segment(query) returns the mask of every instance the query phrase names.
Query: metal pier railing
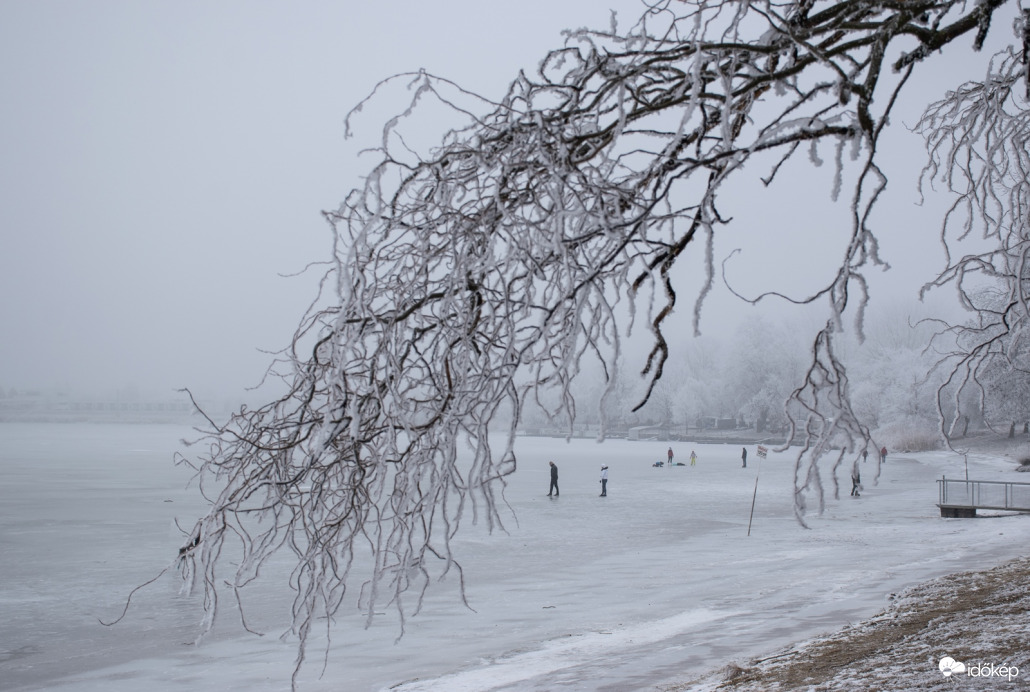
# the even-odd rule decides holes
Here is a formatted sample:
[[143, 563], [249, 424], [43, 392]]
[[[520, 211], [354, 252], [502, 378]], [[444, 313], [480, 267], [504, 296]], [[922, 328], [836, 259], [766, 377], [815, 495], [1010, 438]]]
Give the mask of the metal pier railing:
[[939, 503], [942, 517], [975, 517], [977, 509], [986, 509], [1030, 512], [1030, 483], [968, 480], [961, 480], [943, 478], [937, 481], [939, 493]]

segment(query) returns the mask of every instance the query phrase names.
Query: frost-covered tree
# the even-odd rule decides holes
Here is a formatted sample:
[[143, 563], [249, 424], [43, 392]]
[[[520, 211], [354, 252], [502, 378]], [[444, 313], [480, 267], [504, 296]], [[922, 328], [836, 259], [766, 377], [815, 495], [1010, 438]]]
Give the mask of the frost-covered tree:
[[772, 322], [759, 317], [739, 326], [727, 353], [727, 360], [721, 376], [721, 381], [731, 398], [730, 413], [734, 415], [742, 414], [750, 421], [754, 421], [761, 432], [771, 426], [780, 427], [785, 421], [783, 404], [802, 377], [808, 364], [808, 333], [790, 322]]
[[913, 316], [908, 310], [896, 309], [878, 313], [867, 325], [863, 342], [851, 337], [845, 340], [842, 356], [854, 383], [851, 393], [852, 404], [856, 413], [875, 433], [880, 442], [892, 448], [924, 448], [941, 444], [937, 430], [938, 412], [935, 405], [936, 389], [941, 383], [941, 375], [934, 366], [939, 355], [934, 348], [927, 346], [934, 338], [934, 330], [930, 323]]
[[1008, 292], [993, 288], [973, 291], [966, 297], [977, 312], [975, 319], [961, 323], [949, 325], [939, 333], [936, 342], [948, 341], [952, 347], [937, 364], [936, 371], [945, 373], [947, 380], [937, 388], [939, 414], [948, 438], [961, 437], [965, 431], [965, 423], [972, 410], [989, 428], [997, 430], [1013, 429], [1030, 419], [1030, 344], [1019, 328], [1009, 332], [1008, 323], [1017, 324], [1025, 320], [1025, 315], [1016, 314], [1006, 319], [999, 317], [1010, 310]]
[[[698, 419], [703, 417], [728, 415], [732, 405], [722, 378], [726, 362], [725, 353], [725, 344], [723, 340], [707, 335], [685, 340], [678, 352], [671, 356], [667, 368], [676, 374], [674, 390], [675, 405], [680, 414], [680, 418], [688, 427], [697, 425]], [[671, 379], [668, 374], [663, 374], [662, 380]]]
[[[242, 410], [214, 430], [195, 464], [212, 506], [191, 531], [179, 555], [188, 580], [202, 589], [210, 627], [223, 581], [238, 591], [280, 550], [294, 553], [292, 629], [300, 640], [298, 670], [312, 626], [332, 621], [360, 583], [361, 607], [369, 618], [386, 604], [412, 613], [433, 576], [461, 569], [450, 542], [464, 520], [500, 527], [504, 478], [516, 470], [515, 427], [526, 402], [543, 397], [571, 422], [578, 407], [570, 388], [587, 360], [596, 360], [604, 383], [618, 382], [623, 336], [632, 325], [649, 333], [650, 345], [638, 366], [645, 384], [637, 407], [643, 406], [666, 368], [668, 318], [681, 302], [672, 270], [683, 257], [696, 252], [707, 268], [704, 286], [692, 302], [695, 331], [714, 278], [713, 240], [731, 221], [721, 193], [727, 181], [761, 167], [765, 185], [790, 185], [778, 175], [794, 156], [829, 161], [836, 174], [833, 192], [850, 209], [849, 241], [829, 281], [804, 301], [826, 301], [831, 317], [812, 341], [810, 365], [789, 397], [792, 434], [803, 442], [797, 461], [796, 505], [799, 518], [812, 491], [822, 503], [821, 462], [835, 443], [856, 451], [870, 436], [849, 405], [849, 382], [833, 343], [848, 310], [860, 321], [868, 285], [862, 272], [881, 264], [870, 215], [887, 181], [878, 163], [879, 144], [897, 98], [911, 78], [945, 46], [958, 40], [978, 51], [1003, 0], [745, 0], [656, 0], [633, 26], [569, 32], [565, 45], [546, 55], [535, 74], [520, 74], [495, 103], [473, 96], [447, 80], [423, 73], [409, 76], [412, 106], [384, 126], [379, 162], [328, 218], [337, 240], [324, 290], [273, 371], [286, 383], [286, 394], [262, 407]], [[409, 146], [403, 130], [430, 100], [453, 109], [456, 126], [431, 151]], [[487, 437], [500, 418], [509, 420], [499, 441]], [[602, 389], [602, 410], [613, 388]]]
[[947, 344], [946, 354], [938, 364], [948, 375], [938, 390], [941, 428], [949, 437], [959, 432], [966, 416], [962, 400], [974, 395], [988, 423], [1013, 425], [1030, 417], [1030, 61], [1030, 9], [1023, 9], [1023, 50], [1009, 49], [995, 57], [985, 81], [965, 84], [928, 108], [919, 125], [926, 138], [931, 160], [924, 170], [925, 183], [940, 182], [957, 196], [941, 228], [941, 241], [949, 256], [946, 268], [922, 290], [943, 286], [955, 287], [960, 304], [972, 314], [971, 320], [955, 324], [944, 323], [937, 342]]
[[979, 380], [984, 388], [984, 418], [986, 423], [994, 429], [1007, 429], [1011, 432], [1018, 428], [1021, 432], [1025, 423], [1030, 420], [1030, 345], [1025, 340], [1013, 339], [1013, 343], [1007, 345], [1005, 350], [992, 353], [984, 359]]

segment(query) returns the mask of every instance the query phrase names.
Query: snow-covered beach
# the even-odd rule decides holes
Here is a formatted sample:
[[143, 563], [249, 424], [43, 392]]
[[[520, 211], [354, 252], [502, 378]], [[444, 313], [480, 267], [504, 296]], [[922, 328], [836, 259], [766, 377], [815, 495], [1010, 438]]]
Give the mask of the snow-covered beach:
[[[873, 459], [863, 466], [864, 493], [851, 499], [849, 473], [842, 469], [838, 499], [828, 477], [825, 512], [810, 497], [809, 530], [796, 524], [791, 505], [793, 457], [788, 451], [760, 461], [750, 446], [748, 468], [741, 468], [740, 446], [673, 444], [677, 460], [688, 463], [692, 449], [699, 457], [695, 467], [653, 468], [666, 455], [667, 443], [521, 438], [517, 448], [520, 469], [508, 480], [505, 530], [489, 535], [483, 525], [466, 524], [455, 545], [464, 570], [469, 609], [460, 603], [456, 573], [430, 587], [420, 614], [408, 617], [400, 640], [397, 614], [385, 609], [366, 630], [357, 606], [334, 623], [327, 657], [322, 639], [314, 643], [300, 677], [300, 690], [647, 690], [703, 678], [708, 673], [874, 616], [907, 587], [942, 575], [994, 566], [1025, 554], [1030, 517], [1018, 515], [942, 520], [936, 507], [936, 478], [965, 476], [964, 458], [947, 452], [890, 454], [876, 484]], [[202, 611], [196, 597], [180, 596], [174, 569], [137, 594], [124, 620], [110, 628], [97, 622], [118, 617], [129, 592], [167, 567], [182, 541], [173, 519], [189, 524], [204, 507], [196, 489], [187, 489], [188, 470], [171, 464], [180, 438], [193, 436], [188, 428], [153, 425], [8, 424], [0, 426], [0, 529], [6, 558], [0, 565], [0, 594], [5, 624], [0, 636], [0, 678], [9, 690], [280, 690], [288, 688], [296, 650], [294, 639], [281, 639], [292, 594], [273, 581], [288, 574], [288, 564], [242, 595], [249, 627], [266, 633], [262, 638], [243, 631], [229, 591], [215, 629], [198, 647], [193, 645]], [[1012, 471], [1014, 461], [995, 455], [969, 455], [969, 476], [985, 480], [1028, 480]], [[561, 498], [547, 498], [549, 458], [559, 465]], [[927, 685], [943, 678], [935, 664], [914, 659], [912, 668], [925, 667]], [[610, 466], [608, 497], [598, 498], [600, 465]], [[759, 467], [758, 488], [750, 537], [748, 520]]]

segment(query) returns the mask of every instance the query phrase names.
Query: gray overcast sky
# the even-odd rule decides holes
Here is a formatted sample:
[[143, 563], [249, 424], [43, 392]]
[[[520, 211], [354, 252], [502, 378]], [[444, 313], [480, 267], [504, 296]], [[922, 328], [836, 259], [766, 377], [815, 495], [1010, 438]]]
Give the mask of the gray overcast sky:
[[[0, 272], [0, 388], [63, 387], [106, 394], [128, 386], [161, 394], [186, 385], [202, 396], [231, 395], [257, 382], [271, 358], [258, 349], [276, 350], [285, 345], [315, 292], [316, 274], [282, 278], [329, 255], [329, 233], [319, 211], [336, 207], [367, 167], [355, 152], [377, 135], [379, 123], [365, 119], [355, 140], [344, 141], [342, 118], [382, 77], [423, 67], [489, 95], [498, 96], [519, 68], [533, 68], [565, 27], [607, 26], [610, 6], [627, 23], [640, 12], [638, 0], [522, 0], [517, 3], [474, 0], [291, 3], [279, 2], [6, 0], [0, 4]], [[735, 265], [741, 275], [797, 274], [772, 252], [777, 248], [809, 265], [816, 248], [774, 241], [767, 251], [751, 252], [757, 263]], [[796, 188], [799, 196], [828, 197], [828, 169]], [[934, 99], [959, 80], [943, 68], [922, 85]], [[912, 207], [915, 167], [910, 180], [892, 181], [903, 193], [898, 204]], [[911, 253], [903, 244], [885, 249], [895, 264]], [[908, 157], [922, 151], [914, 135]], [[978, 77], [984, 70], [978, 66], [962, 78]], [[788, 217], [791, 201], [777, 205]]]
[[256, 383], [270, 359], [258, 350], [285, 346], [314, 293], [316, 275], [281, 278], [329, 255], [329, 233], [319, 211], [335, 208], [368, 165], [355, 152], [377, 135], [380, 124], [364, 118], [355, 140], [344, 141], [343, 116], [385, 76], [422, 67], [498, 96], [519, 68], [532, 68], [567, 26], [607, 25], [607, 5], [628, 7], [627, 19], [640, 13], [637, 0], [484, 2], [480, 0], [364, 2], [180, 2], [8, 0], [0, 4], [0, 287], [4, 296], [0, 309], [0, 388], [67, 386], [107, 391], [132, 385], [161, 393], [186, 385], [201, 392], [234, 391]]

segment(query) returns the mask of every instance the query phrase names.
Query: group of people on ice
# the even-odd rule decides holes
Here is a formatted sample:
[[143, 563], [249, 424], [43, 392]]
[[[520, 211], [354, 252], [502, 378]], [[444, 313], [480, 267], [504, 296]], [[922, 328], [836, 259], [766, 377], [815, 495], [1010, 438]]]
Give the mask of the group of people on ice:
[[[550, 484], [548, 496], [559, 497], [558, 478], [558, 469], [554, 461], [549, 461], [550, 473]], [[671, 447], [667, 450], [667, 462], [658, 461], [651, 465], [655, 467], [672, 466], [687, 466], [681, 462], [674, 462], [674, 453]], [[861, 487], [860, 471], [857, 466], [853, 469], [852, 478], [853, 485], [851, 495], [858, 498]], [[601, 490], [600, 497], [607, 497], [608, 466], [602, 464], [600, 478]], [[747, 448], [742, 446], [742, 468], [747, 468]], [[881, 463], [885, 463], [888, 450], [884, 447], [879, 451]], [[693, 449], [690, 455], [690, 466], [695, 466], [698, 457]], [[868, 451], [862, 451], [863, 462], [867, 459]]]
[[[660, 460], [651, 465], [654, 467], [675, 466], [686, 466], [687, 464], [680, 462], [674, 462], [674, 453], [672, 448], [670, 447], [667, 452], [667, 463]], [[698, 458], [698, 456], [694, 450], [692, 450], [690, 456], [690, 461], [689, 466], [695, 466]], [[746, 449], [744, 453], [746, 458]]]
[[[852, 482], [853, 486], [851, 492], [851, 496], [856, 497], [860, 497], [859, 491], [862, 490], [860, 471], [856, 463], [853, 469], [852, 474]], [[881, 464], [886, 463], [887, 449], [884, 445], [879, 451], [880, 460]], [[863, 450], [862, 455], [863, 462], [867, 460], [868, 454], [868, 450]]]
[[[553, 461], [549, 461], [550, 473], [550, 484], [548, 497], [559, 497], [558, 476], [558, 470], [557, 466]], [[600, 497], [607, 497], [607, 492], [608, 470], [608, 465], [602, 465], [600, 477], [601, 490]]]
[[[651, 465], [655, 467], [672, 466], [685, 466], [686, 464], [679, 462], [674, 462], [674, 453], [672, 448], [670, 447], [667, 453], [668, 462], [658, 461]], [[690, 457], [690, 466], [695, 466], [697, 458], [696, 452], [692, 450]]]

